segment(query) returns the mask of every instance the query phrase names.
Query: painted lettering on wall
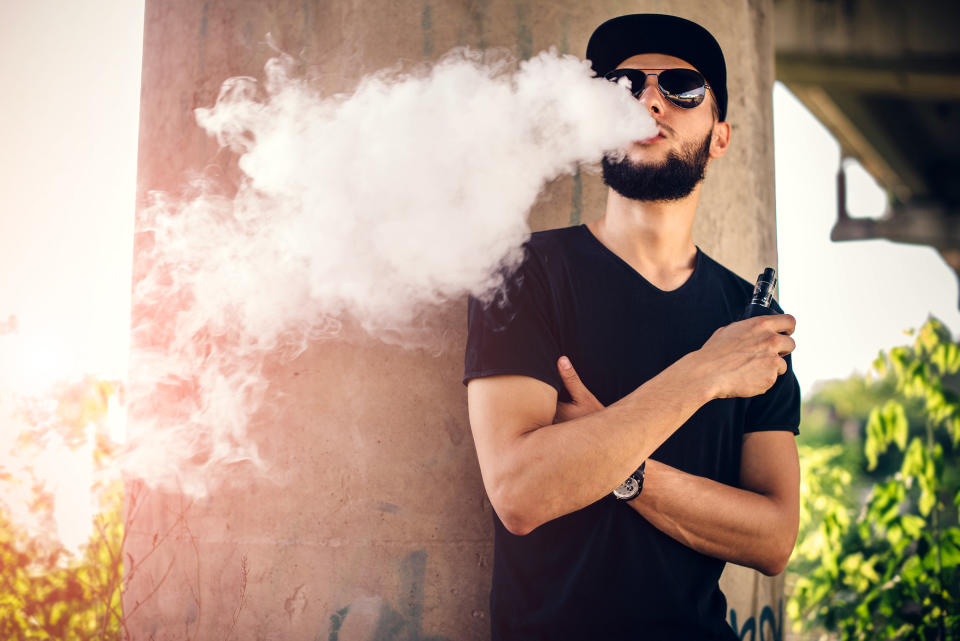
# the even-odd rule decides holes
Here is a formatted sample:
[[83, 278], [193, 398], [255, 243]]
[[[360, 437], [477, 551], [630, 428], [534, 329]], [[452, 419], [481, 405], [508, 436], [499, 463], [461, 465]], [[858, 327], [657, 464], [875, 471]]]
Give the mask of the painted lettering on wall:
[[[423, 634], [421, 622], [424, 602], [424, 586], [427, 552], [422, 549], [409, 553], [400, 564], [400, 601], [397, 609], [385, 602], [381, 606], [375, 628], [370, 641], [451, 641], [446, 637]], [[340, 632], [348, 616], [351, 607], [349, 604], [330, 615], [328, 641], [339, 641]]]
[[779, 615], [776, 614], [771, 606], [767, 605], [762, 608], [759, 618], [752, 616], [743, 621], [742, 627], [738, 627], [738, 617], [735, 609], [729, 608], [729, 624], [741, 641], [783, 641], [783, 632], [782, 628], [783, 618], [783, 599], [778, 601]]

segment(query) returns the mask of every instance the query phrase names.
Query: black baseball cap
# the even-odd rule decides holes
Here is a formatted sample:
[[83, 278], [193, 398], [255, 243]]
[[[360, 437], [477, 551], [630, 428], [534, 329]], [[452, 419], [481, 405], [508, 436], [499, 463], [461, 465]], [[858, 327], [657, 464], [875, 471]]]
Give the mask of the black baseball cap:
[[720, 122], [725, 120], [727, 107], [726, 71], [723, 53], [717, 41], [705, 28], [694, 22], [675, 16], [660, 14], [630, 14], [611, 19], [601, 24], [592, 34], [587, 45], [586, 56], [597, 76], [603, 76], [632, 55], [647, 53], [659, 53], [680, 58], [694, 67], [703, 75], [713, 92], [717, 102]]

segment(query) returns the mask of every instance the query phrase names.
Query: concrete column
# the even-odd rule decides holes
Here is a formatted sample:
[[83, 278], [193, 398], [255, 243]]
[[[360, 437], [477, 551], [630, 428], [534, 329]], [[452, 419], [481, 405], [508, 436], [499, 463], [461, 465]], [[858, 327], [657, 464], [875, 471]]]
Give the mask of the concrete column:
[[[441, 355], [398, 349], [364, 338], [317, 342], [292, 363], [278, 359], [267, 370], [274, 413], [251, 430], [265, 456], [299, 481], [295, 484], [235, 483], [200, 501], [129, 486], [128, 580], [123, 602], [132, 639], [341, 639], [487, 639], [489, 634], [488, 599], [492, 554], [491, 509], [483, 490], [467, 419], [465, 393], [461, 380], [466, 307], [462, 300], [444, 311], [450, 339]], [[305, 71], [329, 92], [349, 90], [360, 76], [397, 63], [435, 59], [455, 46], [507, 47], [523, 58], [550, 46], [582, 56], [591, 29], [610, 16], [639, 11], [675, 13], [701, 23], [716, 35], [727, 55], [733, 144], [726, 158], [710, 167], [695, 231], [696, 241], [704, 250], [751, 281], [763, 266], [776, 264], [771, 98], [773, 67], [771, 0], [718, 3], [702, 0], [650, 2], [533, 2], [529, 0], [447, 0], [339, 2], [147, 0], [138, 187], [141, 207], [153, 188], [177, 193], [193, 170], [217, 175], [227, 182], [237, 175], [235, 159], [196, 127], [192, 109], [212, 105], [224, 78], [239, 75], [261, 77], [265, 61], [274, 55], [265, 34], [282, 50], [299, 56]], [[535, 229], [587, 222], [601, 213], [606, 191], [596, 176], [582, 174], [553, 183], [530, 216]], [[736, 568], [722, 579], [739, 628], [769, 605], [779, 628], [782, 584]]]

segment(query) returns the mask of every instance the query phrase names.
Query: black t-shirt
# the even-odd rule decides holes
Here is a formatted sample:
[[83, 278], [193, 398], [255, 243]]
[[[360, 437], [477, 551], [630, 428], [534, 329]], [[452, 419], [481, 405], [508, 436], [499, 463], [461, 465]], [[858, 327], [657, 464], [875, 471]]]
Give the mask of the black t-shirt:
[[[604, 406], [617, 401], [688, 353], [700, 348], [716, 329], [738, 319], [752, 292], [752, 285], [698, 250], [694, 272], [683, 286], [669, 292], [657, 289], [582, 226], [533, 233], [525, 248], [525, 258], [498, 301], [488, 307], [470, 299], [464, 383], [474, 378], [502, 374], [526, 375], [553, 385], [562, 400], [570, 400], [555, 366], [560, 354], [569, 356], [583, 382]], [[725, 563], [692, 550], [656, 529], [628, 505], [608, 496], [587, 507], [544, 524], [525, 536], [511, 535], [494, 513], [495, 552], [491, 598], [492, 638], [496, 641], [560, 640], [733, 639], [737, 638], [725, 621], [726, 601], [717, 584]], [[743, 433], [762, 430], [798, 430], [800, 407], [799, 387], [791, 367], [765, 394], [751, 398], [719, 399], [707, 403], [657, 449], [652, 458], [692, 474], [738, 486]]]

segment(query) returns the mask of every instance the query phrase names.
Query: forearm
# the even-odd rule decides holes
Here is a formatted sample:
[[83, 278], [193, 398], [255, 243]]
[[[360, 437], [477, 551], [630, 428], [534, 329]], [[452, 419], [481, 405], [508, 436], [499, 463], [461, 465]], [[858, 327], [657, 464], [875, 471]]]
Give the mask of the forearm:
[[628, 504], [655, 527], [683, 544], [706, 555], [754, 568], [768, 575], [779, 574], [784, 568], [795, 543], [798, 517], [792, 504], [777, 497], [737, 488], [685, 472], [648, 458], [642, 494]]
[[599, 411], [570, 421], [546, 426], [520, 435], [510, 449], [510, 460], [504, 462], [503, 471], [494, 486], [498, 513], [511, 530], [523, 534], [548, 521], [582, 508], [598, 500], [615, 488], [701, 406], [710, 399], [710, 391], [694, 357], [685, 357], [619, 401]]

